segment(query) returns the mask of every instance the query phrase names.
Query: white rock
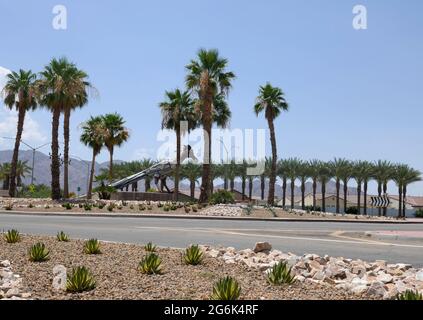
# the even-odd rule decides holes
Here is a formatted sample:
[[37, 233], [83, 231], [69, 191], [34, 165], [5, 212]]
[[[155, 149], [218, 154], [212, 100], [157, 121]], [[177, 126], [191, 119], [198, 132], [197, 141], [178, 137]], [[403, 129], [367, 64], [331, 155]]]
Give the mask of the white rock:
[[0, 262], [0, 266], [7, 268], [10, 267], [10, 262], [9, 260], [5, 260]]
[[255, 253], [267, 251], [270, 251], [272, 248], [271, 244], [267, 242], [257, 242], [255, 245], [254, 249], [253, 249]]
[[377, 277], [377, 281], [379, 281], [385, 284], [389, 283], [393, 281], [393, 279], [392, 275], [381, 272], [382, 273], [379, 273]]
[[416, 274], [415, 278], [417, 279], [415, 280], [423, 281], [423, 270], [417, 273]]
[[386, 291], [382, 282], [374, 281], [370, 286], [367, 292], [368, 294], [372, 296], [376, 296], [380, 298], [384, 297], [386, 293]]
[[53, 272], [54, 276], [52, 284], [53, 290], [58, 291], [64, 291], [66, 290], [67, 272], [66, 268], [62, 265], [57, 265], [53, 268]]
[[358, 286], [354, 286], [351, 290], [351, 292], [358, 295], [364, 293], [367, 289], [367, 285], [356, 285]]
[[12, 288], [8, 290], [4, 296], [7, 298], [10, 298], [16, 296], [16, 297], [20, 296], [20, 293], [18, 288]]
[[211, 256], [213, 258], [217, 258], [219, 256], [220, 252], [217, 250], [213, 249], [208, 252], [209, 256]]

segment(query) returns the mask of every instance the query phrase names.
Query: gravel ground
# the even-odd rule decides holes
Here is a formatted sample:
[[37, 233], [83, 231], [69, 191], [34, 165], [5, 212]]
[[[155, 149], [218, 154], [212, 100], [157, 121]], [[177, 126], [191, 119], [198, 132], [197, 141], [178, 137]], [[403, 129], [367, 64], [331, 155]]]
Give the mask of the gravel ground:
[[[88, 255], [83, 253], [83, 240], [72, 240], [68, 243], [58, 242], [56, 238], [24, 235], [21, 242], [16, 244], [8, 244], [1, 238], [0, 243], [0, 260], [10, 260], [13, 272], [20, 274], [23, 279], [23, 288], [32, 293], [32, 299], [177, 299], [192, 299], [197, 300], [208, 299], [212, 291], [213, 284], [221, 277], [225, 275], [233, 276], [240, 282], [242, 289], [241, 299], [276, 299], [280, 300], [293, 299], [330, 300], [365, 299], [365, 296], [355, 296], [329, 286], [325, 286], [312, 283], [297, 283], [291, 286], [274, 287], [268, 284], [263, 273], [240, 264], [228, 264], [215, 258], [207, 257], [201, 266], [188, 266], [182, 263], [180, 250], [159, 247], [158, 252], [163, 261], [163, 275], [144, 275], [137, 270], [138, 263], [145, 253], [143, 246], [101, 242], [102, 255]], [[58, 264], [62, 264], [67, 267], [69, 272], [72, 267], [86, 265], [93, 273], [97, 282], [97, 286], [93, 291], [81, 294], [57, 293], [52, 290], [53, 267]], [[30, 246], [37, 242], [43, 242], [50, 251], [50, 258], [47, 262], [39, 263], [29, 262], [27, 253]]]

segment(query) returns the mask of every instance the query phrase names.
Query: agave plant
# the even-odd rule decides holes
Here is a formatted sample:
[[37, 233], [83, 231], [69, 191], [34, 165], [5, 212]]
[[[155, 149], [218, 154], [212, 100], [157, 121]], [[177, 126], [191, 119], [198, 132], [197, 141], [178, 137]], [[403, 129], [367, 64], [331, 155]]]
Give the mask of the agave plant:
[[192, 245], [186, 249], [184, 254], [183, 257], [186, 264], [193, 265], [200, 265], [203, 259], [203, 253], [201, 249], [200, 249], [198, 245]]
[[86, 240], [84, 247], [84, 252], [87, 254], [100, 254], [101, 252], [100, 248], [100, 244], [98, 240], [96, 239], [91, 239], [87, 241]]
[[19, 231], [15, 230], [17, 229], [11, 229], [13, 230], [9, 230], [4, 234], [4, 238], [7, 243], [16, 243], [21, 241], [21, 237]]
[[215, 284], [213, 288], [213, 292], [211, 298], [213, 300], [237, 300], [239, 297], [241, 292], [241, 288], [237, 280], [231, 277], [228, 276], [221, 279], [217, 282]]
[[84, 267], [77, 267], [73, 269], [71, 274], [67, 276], [66, 289], [69, 292], [81, 292], [93, 290], [95, 288], [96, 284], [94, 277], [88, 269]]
[[417, 291], [408, 290], [401, 294], [398, 294], [397, 296], [397, 300], [423, 300], [423, 295]]
[[268, 272], [267, 277], [268, 281], [272, 284], [274, 285], [291, 284], [295, 282], [295, 276], [293, 276], [291, 272], [291, 268], [288, 268], [287, 263], [281, 261], [276, 265]]
[[150, 252], [156, 252], [157, 248], [152, 242], [147, 243], [144, 247], [145, 251]]
[[139, 266], [140, 271], [145, 274], [160, 274], [161, 272], [161, 258], [157, 255], [154, 253], [149, 253], [148, 255], [144, 256], [142, 260], [140, 261]]
[[63, 232], [65, 231], [61, 231], [59, 232], [58, 232], [56, 237], [59, 242], [68, 242], [70, 240], [68, 235]]
[[34, 245], [29, 249], [29, 260], [33, 262], [40, 262], [47, 261], [49, 258], [49, 250], [47, 249], [43, 243], [38, 243]]

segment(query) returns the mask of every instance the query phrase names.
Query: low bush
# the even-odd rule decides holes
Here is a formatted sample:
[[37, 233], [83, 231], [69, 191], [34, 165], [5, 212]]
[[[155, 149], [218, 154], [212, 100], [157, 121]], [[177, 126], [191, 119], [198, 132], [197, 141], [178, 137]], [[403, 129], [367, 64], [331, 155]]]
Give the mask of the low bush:
[[408, 290], [403, 293], [397, 295], [397, 300], [423, 300], [423, 295], [421, 294], [417, 291]]
[[85, 211], [91, 211], [92, 209], [92, 205], [88, 203], [85, 203], [83, 206]]
[[235, 203], [234, 196], [232, 193], [226, 190], [218, 190], [218, 191], [212, 194], [210, 198], [210, 204], [214, 205], [219, 204], [230, 204]]
[[215, 284], [213, 288], [213, 292], [211, 298], [213, 300], [237, 300], [239, 297], [241, 292], [241, 288], [237, 280], [231, 277], [228, 276], [221, 279], [217, 282]]
[[415, 217], [418, 218], [423, 218], [423, 209], [418, 209], [415, 214]]
[[30, 247], [29, 252], [29, 260], [33, 262], [40, 262], [47, 261], [49, 258], [49, 251], [45, 246], [43, 243], [38, 243]]
[[321, 207], [315, 206], [317, 207], [311, 206], [306, 206], [305, 209], [307, 212], [315, 211], [317, 212], [321, 212]]
[[112, 203], [107, 206], [107, 210], [110, 212], [113, 212], [114, 208], [115, 210], [115, 205]]
[[146, 210], [146, 206], [143, 204], [139, 204], [139, 210], [142, 211]]
[[360, 214], [359, 213], [358, 208], [356, 207], [349, 207], [345, 210], [345, 214], [356, 215]]
[[191, 208], [190, 207], [186, 206], [184, 210], [186, 211], [184, 212], [188, 214], [189, 212], [190, 214]]
[[145, 251], [150, 252], [156, 252], [157, 248], [152, 242], [147, 243], [144, 247]]
[[4, 234], [4, 238], [6, 242], [12, 244], [12, 243], [16, 243], [21, 241], [21, 237], [19, 231], [15, 230], [17, 229], [11, 229], [13, 230], [9, 230]]
[[253, 213], [254, 207], [253, 203], [248, 203], [246, 207], [245, 206], [244, 210], [247, 216], [249, 216]]
[[274, 285], [291, 284], [295, 282], [295, 276], [292, 275], [292, 269], [288, 267], [286, 262], [281, 261], [271, 269], [270, 270], [267, 275], [267, 278], [270, 283]]
[[185, 263], [191, 265], [200, 265], [203, 259], [203, 253], [201, 249], [200, 249], [198, 245], [192, 245], [186, 249], [184, 253], [183, 258]]
[[70, 203], [65, 203], [61, 205], [63, 206], [62, 207], [66, 209], [67, 210], [71, 210], [73, 207], [74, 206]]
[[100, 254], [101, 252], [100, 248], [100, 244], [98, 240], [96, 239], [91, 239], [87, 241], [86, 241], [84, 245], [84, 252], [87, 254]]
[[75, 267], [72, 271], [70, 275], [68, 275], [66, 285], [66, 289], [68, 292], [77, 293], [93, 290], [95, 288], [96, 284], [94, 277], [88, 269], [84, 267]]
[[63, 232], [65, 231], [62, 231], [58, 232], [56, 237], [59, 242], [67, 242], [69, 241], [69, 237], [68, 235]]
[[102, 209], [107, 205], [105, 203], [101, 202], [98, 204], [98, 208], [101, 209]]
[[139, 266], [140, 271], [145, 274], [160, 274], [161, 272], [161, 262], [162, 262], [160, 257], [154, 253], [149, 253], [148, 255], [144, 256], [142, 260], [140, 261]]

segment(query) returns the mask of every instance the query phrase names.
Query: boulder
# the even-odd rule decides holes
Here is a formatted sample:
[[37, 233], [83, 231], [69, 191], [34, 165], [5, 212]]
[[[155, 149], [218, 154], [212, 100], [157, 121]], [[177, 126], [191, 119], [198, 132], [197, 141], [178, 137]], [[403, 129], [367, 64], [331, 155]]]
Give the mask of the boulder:
[[18, 288], [12, 288], [8, 290], [4, 296], [6, 297], [4, 298], [19, 297], [20, 295], [20, 293]]
[[367, 285], [356, 285], [358, 286], [353, 286], [351, 290], [352, 293], [358, 295], [359, 295], [367, 291], [368, 289]]
[[219, 256], [220, 252], [218, 251], [219, 250], [213, 249], [208, 252], [209, 256], [211, 256], [213, 258], [217, 258]]
[[64, 291], [66, 290], [67, 272], [66, 268], [62, 265], [56, 265], [53, 269], [53, 274], [54, 276], [52, 284], [53, 290], [58, 291]]
[[423, 270], [422, 270], [418, 272], [417, 272], [415, 276], [416, 280], [421, 281], [423, 281]]
[[367, 291], [367, 294], [371, 296], [375, 296], [379, 298], [383, 298], [385, 296], [386, 292], [385, 288], [384, 287], [384, 283], [378, 281], [374, 281], [370, 286]]
[[256, 253], [263, 252], [270, 252], [271, 248], [272, 250], [272, 245], [268, 242], [257, 242], [254, 247], [253, 251]]
[[385, 284], [390, 283], [394, 280], [393, 279], [392, 275], [384, 273], [385, 272], [380, 272], [377, 276], [377, 281], [378, 281]]
[[3, 260], [5, 261], [1, 261], [0, 264], [1, 267], [8, 268], [10, 267], [10, 261], [8, 260]]

